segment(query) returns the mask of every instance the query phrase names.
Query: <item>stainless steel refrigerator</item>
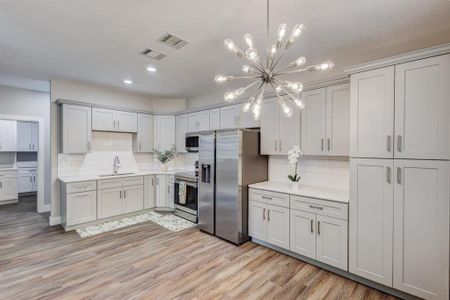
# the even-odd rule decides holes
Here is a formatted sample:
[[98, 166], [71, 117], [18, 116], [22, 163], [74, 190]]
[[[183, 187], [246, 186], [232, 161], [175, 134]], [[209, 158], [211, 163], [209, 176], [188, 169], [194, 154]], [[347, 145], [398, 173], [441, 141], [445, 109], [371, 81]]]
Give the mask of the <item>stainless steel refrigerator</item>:
[[231, 129], [199, 133], [199, 174], [198, 197], [198, 210], [199, 226], [201, 230], [236, 244], [240, 244], [248, 240], [248, 184], [264, 181], [268, 179], [268, 157], [259, 154], [260, 140], [259, 130], [249, 129]]

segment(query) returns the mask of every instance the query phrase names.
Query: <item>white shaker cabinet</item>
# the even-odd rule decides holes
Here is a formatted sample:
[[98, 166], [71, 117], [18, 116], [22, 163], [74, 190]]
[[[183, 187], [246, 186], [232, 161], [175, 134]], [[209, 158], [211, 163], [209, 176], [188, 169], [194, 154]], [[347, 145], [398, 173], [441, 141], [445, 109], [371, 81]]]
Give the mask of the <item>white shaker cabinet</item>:
[[394, 221], [393, 217], [394, 201], [393, 185], [394, 177], [393, 169], [394, 165], [393, 160], [384, 159], [350, 159], [350, 185], [349, 250], [349, 271], [357, 275], [388, 286], [392, 286], [393, 254], [393, 231]]
[[220, 108], [215, 108], [217, 109], [211, 109], [209, 110], [210, 128], [208, 129], [213, 130], [217, 130], [221, 128], [221, 119]]
[[97, 191], [89, 191], [85, 192], [69, 194], [66, 197], [67, 209], [66, 222], [66, 226], [70, 226], [89, 222], [97, 220]]
[[260, 125], [261, 129], [261, 154], [268, 155], [287, 155], [288, 151], [295, 145], [300, 145], [300, 111], [294, 107], [293, 110], [293, 115], [289, 118], [285, 116], [281, 111], [278, 103], [276, 99], [272, 99], [270, 100], [265, 100], [262, 105]]
[[395, 172], [394, 195], [394, 254], [393, 287], [416, 296], [427, 299], [449, 299], [449, 218], [450, 162], [446, 161], [414, 160], [395, 160], [394, 165]]
[[155, 118], [155, 145], [157, 150], [168, 150], [175, 145], [175, 116], [171, 115], [156, 115]]
[[188, 132], [194, 132], [205, 131], [209, 130], [210, 126], [210, 119], [209, 110], [203, 110], [205, 111], [201, 111], [193, 113], [188, 113]]
[[265, 204], [257, 201], [249, 201], [249, 210], [248, 214], [249, 214], [248, 220], [249, 224], [249, 235], [254, 238], [262, 240], [265, 240], [267, 235], [266, 216], [266, 209]]
[[175, 185], [174, 187], [175, 177], [172, 175], [167, 175], [167, 185], [168, 183], [167, 190], [167, 194], [168, 192], [167, 199], [167, 207], [171, 209], [173, 209], [175, 208], [174, 204], [175, 192]]
[[350, 156], [355, 157], [392, 158], [394, 145], [393, 141], [394, 127], [394, 67], [387, 67], [381, 69], [359, 73], [351, 75], [350, 125]]
[[304, 155], [325, 155], [326, 153], [325, 143], [326, 135], [326, 92], [325, 88], [318, 89], [304, 92], [302, 97], [306, 107], [301, 111], [301, 147]]
[[37, 190], [36, 173], [36, 169], [28, 168], [20, 168], [18, 174], [18, 193], [25, 193], [36, 192]]
[[143, 207], [144, 186], [142, 185], [138, 185], [134, 186], [125, 186], [123, 189], [123, 213], [129, 213], [141, 210], [145, 207]]
[[38, 122], [33, 122], [17, 121], [17, 151], [25, 152], [34, 151], [38, 151]]
[[92, 130], [104, 131], [127, 132], [136, 133], [137, 131], [138, 120], [137, 119], [137, 113], [124, 111], [115, 110], [99, 108], [94, 107], [92, 110]]
[[115, 187], [117, 188], [102, 189], [97, 191], [98, 199], [97, 198], [98, 212], [98, 219], [110, 217], [122, 214], [123, 209], [122, 192], [123, 194], [122, 187]]
[[316, 230], [315, 226], [316, 222], [316, 215], [312, 213], [296, 210], [290, 209], [290, 250], [301, 255], [314, 259], [316, 258]]
[[154, 208], [155, 207], [155, 203], [156, 183], [156, 176], [154, 175], [146, 175], [148, 176], [144, 176], [144, 209]]
[[18, 176], [18, 172], [16, 171], [0, 171], [0, 204], [2, 201], [6, 201], [10, 202], [12, 200], [17, 200], [18, 198], [18, 190], [17, 186]]
[[164, 208], [168, 207], [168, 187], [167, 176], [165, 175], [156, 175], [156, 191], [155, 193], [156, 197], [155, 202], [155, 206], [159, 208]]
[[317, 230], [316, 259], [322, 262], [344, 270], [348, 270], [348, 263], [347, 259], [348, 255], [348, 246], [347, 248], [348, 236], [347, 232], [348, 228], [347, 221], [320, 215], [317, 215]]
[[450, 159], [450, 54], [397, 65], [395, 71], [395, 158], [440, 159]]
[[133, 136], [133, 142], [134, 152], [140, 152], [144, 153], [153, 152], [154, 148], [154, 119], [152, 115], [148, 114], [139, 113], [137, 119], [138, 117], [138, 123], [137, 134]]
[[61, 111], [61, 124], [62, 128], [61, 141], [61, 153], [88, 153], [91, 149], [91, 107], [65, 104], [62, 104]]
[[0, 152], [5, 151], [16, 151], [17, 145], [17, 122], [14, 120], [0, 120]]
[[221, 124], [221, 129], [240, 128], [255, 128], [260, 126], [259, 121], [254, 120], [251, 113], [242, 111], [242, 104], [233, 105], [220, 108], [221, 114], [220, 118]]
[[188, 116], [187, 114], [183, 114], [181, 115], [177, 115], [175, 119], [176, 123], [176, 148], [178, 153], [182, 153], [186, 152], [185, 141], [186, 134], [188, 131]]

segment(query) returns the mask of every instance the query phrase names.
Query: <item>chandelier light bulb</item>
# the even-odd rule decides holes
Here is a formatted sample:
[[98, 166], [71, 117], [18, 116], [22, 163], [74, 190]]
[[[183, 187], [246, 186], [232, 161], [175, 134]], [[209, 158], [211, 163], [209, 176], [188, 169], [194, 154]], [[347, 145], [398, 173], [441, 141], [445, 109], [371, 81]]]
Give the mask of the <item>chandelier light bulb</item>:
[[289, 107], [284, 101], [281, 103], [281, 107], [283, 112], [285, 116], [289, 118], [292, 117], [293, 112], [291, 107]]
[[284, 82], [283, 80], [283, 85], [284, 85], [289, 88], [293, 92], [297, 94], [301, 92], [303, 89], [303, 84], [300, 82], [293, 82], [285, 80]]
[[316, 66], [316, 69], [318, 70], [325, 71], [323, 70], [328, 70], [334, 67], [334, 63], [331, 61], [327, 61], [322, 63], [321, 64]]
[[294, 68], [305, 64], [306, 62], [306, 58], [303, 56], [300, 57], [296, 60], [290, 63], [289, 66], [290, 68]]
[[292, 98], [291, 98], [298, 107], [300, 109], [304, 109], [305, 105], [304, 101], [300, 99], [294, 97]]
[[255, 121], [258, 121], [260, 118], [261, 109], [261, 105], [257, 103], [253, 106], [253, 108], [252, 113], [253, 111], [253, 117]]
[[290, 39], [295, 38], [296, 38], [301, 35], [301, 34], [305, 29], [305, 28], [304, 24], [296, 24], [294, 27], [290, 37]]
[[287, 26], [287, 25], [288, 24], [284, 23], [280, 25], [279, 24], [278, 33], [278, 41], [280, 41], [281, 42], [286, 34]]
[[282, 91], [282, 88], [279, 84], [275, 89], [276, 92], [279, 93]]
[[252, 48], [248, 48], [250, 49], [247, 49], [246, 54], [245, 52], [247, 59], [248, 59], [253, 62], [257, 62], [259, 59], [258, 54], [256, 50], [257, 49]]
[[221, 84], [219, 83], [223, 83], [227, 81], [231, 81], [233, 77], [231, 76], [227, 76], [220, 74], [219, 74], [215, 76], [215, 82]]
[[224, 44], [226, 48], [226, 49], [235, 54], [239, 57], [241, 57], [243, 56], [242, 52], [231, 39], [226, 39], [224, 40]]
[[248, 65], [244, 65], [242, 67], [242, 71], [245, 73], [253, 74], [258, 72], [252, 67]]
[[248, 45], [249, 48], [253, 48], [253, 40], [252, 35], [247, 33], [247, 35], [246, 33], [243, 37], [244, 42]]

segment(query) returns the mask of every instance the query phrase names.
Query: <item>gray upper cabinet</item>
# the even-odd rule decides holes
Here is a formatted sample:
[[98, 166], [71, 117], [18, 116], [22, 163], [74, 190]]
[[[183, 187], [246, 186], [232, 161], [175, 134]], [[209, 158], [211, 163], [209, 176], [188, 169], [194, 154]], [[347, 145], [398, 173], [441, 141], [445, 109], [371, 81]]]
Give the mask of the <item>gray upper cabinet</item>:
[[214, 108], [216, 109], [211, 109], [209, 110], [210, 128], [208, 129], [212, 130], [216, 130], [220, 129], [221, 123], [220, 108]]
[[188, 130], [188, 116], [187, 114], [183, 114], [181, 115], [177, 115], [176, 118], [176, 133], [175, 131], [176, 139], [176, 148], [178, 153], [182, 153], [187, 152], [185, 148], [185, 137]]
[[206, 111], [201, 111], [193, 113], [189, 113], [187, 116], [188, 122], [188, 132], [194, 132], [205, 131], [209, 130], [210, 126], [210, 119], [209, 110], [204, 110]]
[[61, 142], [61, 153], [86, 153], [90, 151], [91, 143], [91, 107], [65, 104], [63, 104], [61, 110], [61, 123], [62, 127]]
[[0, 120], [0, 152], [3, 151], [16, 151], [17, 145], [17, 122], [14, 120]]
[[17, 151], [26, 152], [34, 151], [38, 151], [38, 123], [34, 122], [18, 121], [17, 124]]
[[138, 114], [134, 112], [121, 111], [108, 109], [98, 108], [93, 107], [92, 110], [92, 130], [105, 131], [127, 132], [136, 133], [137, 131], [138, 123], [137, 116]]
[[138, 125], [137, 134], [133, 136], [133, 140], [134, 152], [139, 152], [143, 153], [148, 152], [153, 152], [154, 148], [154, 119], [153, 115], [140, 113], [138, 115]]

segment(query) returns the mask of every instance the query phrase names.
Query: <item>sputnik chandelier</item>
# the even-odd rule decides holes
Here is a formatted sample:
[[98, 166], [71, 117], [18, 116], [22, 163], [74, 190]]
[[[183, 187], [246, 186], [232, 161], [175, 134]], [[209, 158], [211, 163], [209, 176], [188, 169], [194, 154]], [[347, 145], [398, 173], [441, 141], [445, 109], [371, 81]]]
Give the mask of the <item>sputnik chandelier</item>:
[[224, 101], [231, 102], [235, 100], [253, 86], [258, 85], [257, 92], [249, 98], [242, 108], [244, 112], [252, 111], [255, 120], [260, 119], [261, 109], [265, 91], [271, 89], [274, 91], [281, 109], [286, 117], [291, 117], [293, 113], [292, 108], [286, 102], [284, 97], [288, 98], [288, 102], [293, 102], [299, 109], [303, 109], [305, 104], [301, 98], [301, 94], [303, 87], [302, 82], [294, 82], [280, 78], [284, 75], [303, 72], [309, 72], [329, 70], [333, 67], [333, 61], [326, 61], [322, 63], [304, 67], [306, 62], [306, 58], [302, 56], [291, 62], [286, 66], [281, 68], [277, 68], [278, 63], [288, 49], [290, 48], [305, 29], [304, 24], [296, 24], [293, 29], [288, 39], [284, 41], [288, 26], [284, 23], [278, 27], [278, 39], [273, 45], [269, 46], [269, 0], [267, 0], [267, 52], [266, 61], [264, 66], [254, 46], [253, 37], [249, 34], [244, 34], [243, 39], [249, 48], [244, 52], [230, 39], [225, 39], [224, 42], [226, 49], [235, 54], [238, 58], [242, 59], [247, 63], [242, 66], [242, 71], [247, 75], [239, 76], [224, 75], [220, 74], [214, 77], [218, 84], [240, 79], [249, 80], [253, 79], [255, 81], [245, 86], [224, 94]]

